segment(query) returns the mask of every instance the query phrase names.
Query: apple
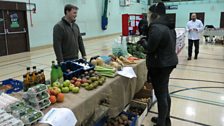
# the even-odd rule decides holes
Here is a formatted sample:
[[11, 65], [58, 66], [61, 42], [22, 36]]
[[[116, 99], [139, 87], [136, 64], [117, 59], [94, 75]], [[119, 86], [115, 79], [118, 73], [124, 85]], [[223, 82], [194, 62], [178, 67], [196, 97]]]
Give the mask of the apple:
[[69, 81], [73, 84], [76, 82], [73, 80]]
[[81, 79], [79, 78], [78, 77], [77, 81], [81, 82]]
[[54, 82], [52, 86], [54, 87], [58, 87], [60, 84], [60, 83], [56, 81], [57, 82]]
[[65, 80], [63, 83], [64, 88], [65, 87], [69, 87], [70, 83], [71, 84], [69, 80]]
[[49, 101], [50, 99], [51, 104], [52, 104], [56, 103], [57, 99], [56, 100], [56, 96], [50, 96]]
[[80, 91], [79, 87], [74, 87], [72, 91], [74, 93], [79, 93], [79, 89]]
[[77, 81], [75, 84], [75, 86], [80, 87], [81, 86], [81, 82]]
[[63, 87], [62, 89], [62, 93], [68, 93], [69, 91], [69, 87]]
[[63, 93], [59, 93], [57, 96], [57, 102], [63, 102], [64, 100], [64, 94]]
[[85, 78], [84, 77], [81, 81], [82, 84], [87, 82], [87, 79]]
[[69, 90], [72, 91], [73, 87], [76, 87], [72, 84], [69, 85]]
[[78, 79], [75, 77], [73, 77], [72, 80], [76, 81]]

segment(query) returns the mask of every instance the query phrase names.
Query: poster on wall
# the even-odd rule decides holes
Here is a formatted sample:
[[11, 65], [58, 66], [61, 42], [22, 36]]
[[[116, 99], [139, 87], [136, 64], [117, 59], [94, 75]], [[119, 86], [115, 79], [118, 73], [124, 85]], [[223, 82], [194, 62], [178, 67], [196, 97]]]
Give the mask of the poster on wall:
[[11, 24], [10, 25], [11, 28], [16, 28], [20, 27], [19, 23], [18, 22], [18, 17], [17, 13], [14, 13], [10, 15]]
[[122, 7], [126, 6], [129, 6], [131, 4], [131, 0], [120, 0], [120, 6], [124, 6]]

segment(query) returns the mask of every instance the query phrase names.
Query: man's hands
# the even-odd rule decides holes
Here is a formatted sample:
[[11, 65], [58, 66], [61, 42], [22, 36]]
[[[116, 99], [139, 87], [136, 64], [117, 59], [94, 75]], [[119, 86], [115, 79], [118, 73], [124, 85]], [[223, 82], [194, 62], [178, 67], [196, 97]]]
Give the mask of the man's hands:
[[196, 28], [191, 29], [189, 30], [190, 32], [194, 31], [198, 31], [198, 29]]
[[87, 61], [87, 56], [82, 56], [83, 59]]

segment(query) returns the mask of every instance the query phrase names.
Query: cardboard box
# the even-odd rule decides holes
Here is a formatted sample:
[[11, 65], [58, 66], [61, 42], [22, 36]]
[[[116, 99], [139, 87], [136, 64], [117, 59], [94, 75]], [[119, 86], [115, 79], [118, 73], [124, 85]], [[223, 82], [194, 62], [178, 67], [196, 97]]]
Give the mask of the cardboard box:
[[136, 117], [139, 117], [137, 119], [136, 126], [141, 126], [142, 123], [146, 116], [147, 116], [148, 112], [148, 104], [143, 102], [135, 101], [133, 100], [129, 103], [131, 104], [128, 104], [124, 110], [126, 112], [130, 113], [129, 110], [131, 107], [134, 107], [142, 109], [142, 113]]

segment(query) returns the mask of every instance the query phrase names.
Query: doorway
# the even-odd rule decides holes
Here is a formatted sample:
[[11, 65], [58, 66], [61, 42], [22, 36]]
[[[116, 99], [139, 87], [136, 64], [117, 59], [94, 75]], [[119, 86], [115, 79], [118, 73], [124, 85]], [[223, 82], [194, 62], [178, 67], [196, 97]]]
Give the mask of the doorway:
[[29, 45], [28, 30], [27, 22], [26, 7], [26, 3], [8, 2], [2, 2], [4, 1], [0, 2], [0, 47], [0, 56], [8, 55], [13, 54], [29, 51], [30, 49]]
[[220, 28], [224, 28], [224, 12], [221, 12], [220, 24]]
[[170, 13], [168, 14], [167, 15], [171, 23], [175, 25], [176, 28], [176, 14], [174, 13]]
[[[198, 12], [200, 13], [196, 13], [197, 17], [197, 19], [201, 20], [204, 26], [205, 13], [203, 12]], [[190, 13], [189, 18], [190, 21], [191, 19], [191, 17], [192, 13]]]

